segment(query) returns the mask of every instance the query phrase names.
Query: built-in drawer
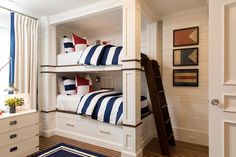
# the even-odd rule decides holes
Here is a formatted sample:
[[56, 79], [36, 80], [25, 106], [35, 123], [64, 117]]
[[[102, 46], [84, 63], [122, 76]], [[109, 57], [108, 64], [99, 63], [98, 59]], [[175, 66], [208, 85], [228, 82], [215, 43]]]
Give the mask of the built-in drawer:
[[0, 120], [0, 133], [2, 133], [13, 130], [24, 127], [32, 125], [38, 123], [39, 119], [38, 113], [36, 112], [34, 113], [32, 113], [16, 116], [3, 119]]
[[57, 129], [62, 130], [67, 132], [71, 132], [75, 134], [80, 134], [78, 135], [86, 136], [90, 138], [93, 138], [101, 140], [105, 140], [109, 142], [119, 143], [123, 143], [123, 137], [122, 126], [118, 126], [101, 122], [91, 119], [90, 118], [77, 115], [76, 116], [72, 115], [71, 114], [71, 118], [66, 114], [58, 114], [57, 119]]
[[30, 126], [26, 127], [16, 130], [10, 131], [0, 134], [0, 141], [3, 141], [1, 142], [0, 143], [0, 147], [5, 146], [3, 145], [8, 145], [22, 140], [25, 139], [32, 137], [33, 137], [39, 134], [39, 128], [38, 124], [37, 124]]
[[81, 121], [78, 121], [78, 125], [76, 125], [76, 129], [82, 133], [80, 134], [91, 136], [91, 137], [100, 139], [105, 140], [109, 142], [118, 143], [122, 143], [123, 141], [123, 137], [122, 128], [121, 126], [117, 126], [110, 124], [108, 124], [101, 122], [93, 120], [88, 120], [86, 124], [82, 125], [82, 123], [80, 126]]
[[78, 125], [74, 119], [63, 118], [59, 117], [61, 118], [58, 118], [58, 122], [57, 125], [58, 129], [67, 131], [72, 132], [76, 132], [76, 125]]
[[25, 140], [23, 140], [19, 142], [15, 143], [2, 147], [0, 147], [0, 156], [3, 157], [25, 157], [38, 151], [39, 139], [38, 135], [33, 137], [29, 138]]

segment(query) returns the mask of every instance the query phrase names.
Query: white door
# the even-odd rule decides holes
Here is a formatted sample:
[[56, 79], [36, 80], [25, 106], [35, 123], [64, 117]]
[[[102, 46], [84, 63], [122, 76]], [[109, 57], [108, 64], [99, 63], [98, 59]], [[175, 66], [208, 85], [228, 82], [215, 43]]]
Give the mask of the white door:
[[209, 0], [209, 138], [209, 149], [210, 157], [236, 157], [236, 0]]

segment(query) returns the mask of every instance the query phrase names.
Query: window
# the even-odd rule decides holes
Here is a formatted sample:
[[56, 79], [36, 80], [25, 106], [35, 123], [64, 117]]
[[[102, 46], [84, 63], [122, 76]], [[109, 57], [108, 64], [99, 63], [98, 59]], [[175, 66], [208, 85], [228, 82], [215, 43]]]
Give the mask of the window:
[[[0, 67], [1, 67], [6, 64], [9, 60], [10, 52], [10, 17], [9, 13], [3, 12], [0, 9], [0, 20], [1, 18], [0, 25]], [[0, 72], [0, 109], [6, 110], [5, 109], [5, 103], [4, 105], [5, 96], [9, 93], [4, 92], [4, 88], [5, 90], [8, 86], [9, 80], [9, 63], [7, 66], [3, 68]]]

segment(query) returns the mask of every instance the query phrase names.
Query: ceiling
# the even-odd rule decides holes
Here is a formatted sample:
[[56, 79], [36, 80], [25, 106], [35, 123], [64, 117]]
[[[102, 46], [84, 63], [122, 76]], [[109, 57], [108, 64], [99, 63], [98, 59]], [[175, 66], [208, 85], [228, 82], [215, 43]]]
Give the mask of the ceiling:
[[[102, 0], [0, 0], [0, 5], [8, 8], [28, 14], [32, 16], [41, 17], [39, 16], [51, 15], [65, 11], [72, 9], [78, 8], [89, 4], [97, 2]], [[156, 13], [156, 14], [160, 16], [180, 11], [194, 8], [202, 6], [207, 5], [207, 0], [145, 0], [145, 2], [148, 2], [151, 7]]]
[[[67, 28], [76, 29], [80, 31], [81, 32], [86, 32], [86, 33], [100, 30], [104, 30], [116, 27], [121, 26], [122, 22], [122, 9], [117, 9], [115, 10], [109, 11], [98, 14], [88, 17], [80, 19], [76, 21], [69, 22], [61, 25], [62, 26]], [[114, 19], [115, 17], [115, 21]]]
[[152, 8], [156, 13], [156, 15], [162, 16], [177, 12], [186, 10], [203, 6], [207, 6], [207, 1], [209, 0], [145, 0]]
[[73, 9], [87, 5], [93, 3], [100, 1], [101, 0], [0, 0], [0, 5], [17, 11], [29, 14], [32, 16], [40, 17], [43, 16], [47, 15], [51, 15], [65, 11], [72, 9]]

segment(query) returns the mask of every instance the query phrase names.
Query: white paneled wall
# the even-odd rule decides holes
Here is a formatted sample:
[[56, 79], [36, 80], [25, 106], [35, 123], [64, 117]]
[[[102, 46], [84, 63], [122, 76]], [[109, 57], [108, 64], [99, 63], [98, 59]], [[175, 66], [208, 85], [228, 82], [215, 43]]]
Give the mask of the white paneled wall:
[[[164, 86], [171, 116], [172, 118], [172, 124], [174, 128], [175, 134], [176, 139], [179, 140], [197, 144], [208, 145], [208, 16], [206, 8], [199, 8], [177, 13], [163, 17], [163, 44], [162, 65]], [[173, 34], [173, 29], [189, 28], [187, 27], [199, 26], [199, 35], [200, 41], [198, 46], [199, 48], [199, 66], [173, 67]], [[173, 83], [173, 69], [180, 69], [184, 69], [199, 68], [199, 87], [174, 87], [172, 81]], [[189, 46], [183, 48], [194, 47], [196, 46]]]

